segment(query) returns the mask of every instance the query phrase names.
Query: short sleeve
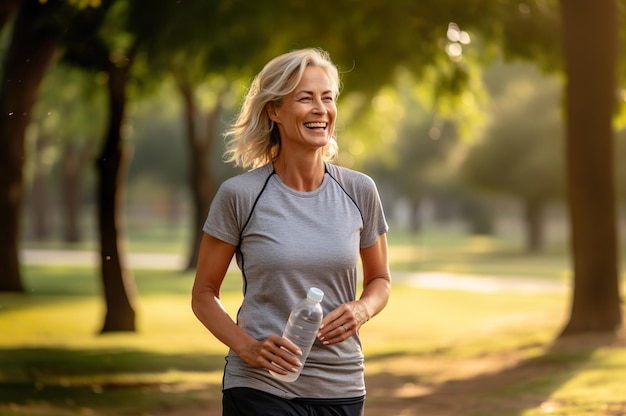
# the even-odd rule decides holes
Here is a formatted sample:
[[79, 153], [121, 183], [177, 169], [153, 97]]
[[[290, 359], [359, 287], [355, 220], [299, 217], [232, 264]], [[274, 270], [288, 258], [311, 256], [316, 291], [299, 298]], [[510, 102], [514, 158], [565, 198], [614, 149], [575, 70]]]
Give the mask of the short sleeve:
[[385, 218], [383, 206], [375, 183], [369, 176], [362, 175], [357, 195], [358, 202], [363, 216], [363, 229], [361, 233], [360, 247], [365, 248], [374, 244], [380, 236], [388, 231], [388, 225]]
[[237, 218], [237, 194], [229, 182], [225, 182], [219, 188], [211, 203], [208, 215], [203, 227], [204, 232], [218, 239], [235, 246], [239, 245], [239, 222]]

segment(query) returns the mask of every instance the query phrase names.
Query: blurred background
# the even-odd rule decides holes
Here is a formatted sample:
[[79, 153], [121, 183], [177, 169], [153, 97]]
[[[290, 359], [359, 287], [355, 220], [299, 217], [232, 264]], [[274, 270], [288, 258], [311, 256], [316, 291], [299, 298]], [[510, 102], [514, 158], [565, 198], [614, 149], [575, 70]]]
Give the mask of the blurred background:
[[[341, 151], [337, 164], [366, 172], [377, 181], [393, 235], [418, 246], [428, 247], [428, 233], [478, 237], [479, 245], [525, 254], [557, 253], [566, 260], [572, 247], [575, 273], [566, 263], [555, 274], [590, 282], [595, 274], [606, 275], [606, 282], [616, 282], [620, 260], [618, 207], [622, 205], [626, 169], [618, 162], [625, 151], [622, 78], [624, 30], [617, 24], [624, 7], [613, 0], [590, 16], [583, 10], [546, 0], [518, 1], [424, 2], [398, 1], [393, 7], [383, 2], [320, 2], [313, 13], [309, 6], [288, 2], [201, 1], [185, 0], [164, 2], [109, 0], [21, 1], [4, 1], [0, 16], [4, 60], [3, 127], [6, 205], [2, 220], [7, 231], [0, 260], [7, 270], [1, 285], [7, 290], [23, 290], [17, 253], [23, 249], [52, 248], [90, 249], [100, 253], [104, 286], [110, 289], [124, 279], [125, 252], [166, 252], [181, 256], [182, 270], [193, 270], [203, 223], [214, 192], [224, 179], [240, 172], [222, 162], [223, 132], [235, 115], [252, 77], [274, 56], [295, 48], [320, 47], [328, 51], [342, 73], [337, 134]], [[447, 266], [430, 263], [414, 251], [404, 264], [394, 264], [394, 268], [416, 271]], [[600, 32], [565, 31], [582, 23]], [[609, 288], [616, 314], [617, 292]], [[605, 292], [589, 295], [599, 301]]]
[[[19, 1], [4, 1], [0, 16], [4, 73], [2, 96], [3, 182], [2, 226], [6, 231], [0, 257], [2, 290], [24, 291], [19, 256], [36, 260], [42, 248], [85, 249], [99, 253], [102, 279], [109, 307], [129, 303], [123, 289], [126, 252], [166, 252], [180, 257], [181, 270], [194, 270], [202, 226], [215, 190], [224, 179], [240, 172], [222, 162], [224, 131], [235, 115], [252, 77], [274, 56], [295, 48], [320, 47], [328, 51], [343, 75], [337, 134], [341, 151], [337, 164], [369, 173], [377, 182], [394, 238], [418, 249], [392, 265], [395, 270], [487, 273], [428, 260], [429, 236], [453, 235], [476, 242], [476, 249], [528, 255], [556, 254], [561, 262], [549, 274], [574, 280], [590, 302], [597, 304], [610, 295], [613, 310], [601, 319], [609, 326], [619, 323], [617, 282], [621, 255], [618, 243], [626, 168], [619, 161], [625, 151], [623, 70], [621, 3], [609, 1], [590, 16], [582, 9], [547, 0], [517, 1], [425, 2], [398, 1], [393, 7], [383, 2], [320, 2], [313, 13], [309, 6], [291, 2], [197, 1], [99, 0]], [[103, 330], [132, 329], [132, 323], [109, 322]], [[583, 23], [599, 31], [565, 30]], [[528, 274], [509, 269], [503, 268], [490, 274]], [[597, 274], [604, 283], [597, 292], [592, 284]]]
[[[340, 165], [364, 171], [377, 181], [392, 231], [415, 236], [431, 228], [442, 228], [469, 235], [506, 237], [521, 251], [537, 253], [567, 244], [569, 238], [566, 199], [564, 96], [566, 72], [563, 68], [558, 3], [549, 1], [445, 3], [415, 5], [405, 1], [392, 8], [381, 2], [359, 5], [349, 1], [320, 3], [314, 18], [307, 6], [264, 1], [254, 5], [239, 1], [169, 1], [157, 6], [150, 2], [68, 0], [64, 2], [40, 2], [39, 31], [50, 40], [49, 55], [30, 91], [35, 95], [23, 133], [23, 203], [19, 218], [19, 239], [29, 247], [63, 243], [97, 248], [98, 175], [110, 175], [117, 192], [111, 198], [121, 224], [117, 230], [136, 250], [142, 235], [167, 242], [173, 252], [189, 257], [187, 267], [193, 267], [199, 229], [213, 193], [222, 180], [239, 172], [222, 162], [224, 129], [233, 118], [252, 77], [270, 57], [291, 49], [314, 46], [328, 50], [340, 69], [344, 85], [339, 104]], [[19, 1], [7, 2], [2, 35], [5, 54], [11, 46], [10, 4], [16, 11]], [[619, 110], [614, 122], [617, 138], [611, 158], [619, 160], [624, 147], [622, 116]], [[111, 174], [93, 167], [113, 148], [121, 162]], [[626, 172], [618, 162], [614, 175], [621, 184]], [[620, 203], [624, 193], [621, 185], [617, 187]]]

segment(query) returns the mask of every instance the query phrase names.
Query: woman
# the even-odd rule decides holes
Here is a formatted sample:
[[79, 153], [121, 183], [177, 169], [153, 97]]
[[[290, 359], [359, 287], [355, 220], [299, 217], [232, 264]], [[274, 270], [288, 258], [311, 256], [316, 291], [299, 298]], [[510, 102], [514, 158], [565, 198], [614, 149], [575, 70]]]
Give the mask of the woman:
[[[363, 358], [358, 332], [362, 325], [384, 308], [390, 294], [390, 275], [387, 262], [387, 226], [375, 184], [366, 175], [329, 163], [337, 150], [334, 132], [337, 113], [336, 104], [340, 83], [337, 69], [325, 52], [318, 49], [303, 49], [284, 54], [270, 61], [254, 79], [237, 119], [226, 135], [229, 139], [226, 153], [229, 161], [252, 170], [224, 182], [215, 196], [206, 221], [192, 297], [193, 312], [213, 335], [230, 348], [223, 378], [223, 415], [362, 415], [365, 397]], [[292, 307], [314, 286], [324, 291], [322, 325], [299, 378], [293, 383], [282, 382], [270, 375], [269, 370], [283, 375], [300, 367], [298, 347], [281, 335]], [[220, 287], [234, 254], [242, 272], [244, 297], [235, 324], [220, 304]], [[363, 270], [363, 291], [357, 301], [357, 267], [360, 258]]]

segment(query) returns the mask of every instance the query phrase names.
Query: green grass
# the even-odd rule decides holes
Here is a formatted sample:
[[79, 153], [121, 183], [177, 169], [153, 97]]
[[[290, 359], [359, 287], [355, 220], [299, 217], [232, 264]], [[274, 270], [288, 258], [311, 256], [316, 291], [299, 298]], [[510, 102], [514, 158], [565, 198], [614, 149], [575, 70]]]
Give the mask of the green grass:
[[569, 257], [563, 244], [553, 243], [538, 253], [529, 253], [524, 250], [520, 241], [509, 236], [477, 236], [439, 229], [427, 229], [416, 235], [393, 233], [389, 235], [390, 245], [394, 248], [390, 252], [390, 262], [393, 270], [406, 271], [435, 271], [453, 273], [507, 277], [516, 276], [546, 278], [561, 280], [571, 277]]
[[[209, 390], [214, 397], [218, 396], [226, 348], [209, 336], [190, 311], [190, 292], [193, 274], [167, 271], [135, 271], [135, 277], [139, 298], [136, 306], [138, 332], [98, 335], [104, 311], [95, 272], [89, 269], [56, 267], [50, 268], [28, 267], [24, 276], [29, 289], [28, 294], [0, 294], [0, 334], [11, 334], [0, 337], [0, 414], [22, 414], [21, 407], [43, 409], [44, 414], [84, 414], [87, 410], [110, 415], [139, 414], [145, 410], [188, 405], [205, 401]], [[225, 296], [224, 303], [234, 311], [238, 300], [235, 279], [224, 287], [231, 292]]]
[[[102, 319], [103, 307], [95, 272], [84, 268], [30, 267], [24, 271], [29, 294], [0, 294], [0, 387], [0, 415], [118, 415], [157, 414], [168, 409], [203, 408], [209, 414], [219, 414], [220, 384], [226, 348], [207, 333], [191, 313], [189, 299], [193, 274], [167, 271], [135, 271], [138, 299], [138, 332], [98, 335]], [[409, 409], [421, 400], [446, 393], [452, 380], [467, 389], [470, 397], [480, 397], [479, 404], [462, 395], [474, 413], [455, 413], [479, 415], [607, 414], [602, 409], [625, 408], [626, 350], [605, 343], [589, 342], [560, 347], [551, 343], [564, 321], [567, 309], [567, 296], [559, 294], [498, 294], [427, 290], [396, 284], [389, 306], [361, 330], [367, 360], [368, 408], [376, 414], [401, 414], [398, 406], [406, 405]], [[225, 286], [224, 305], [231, 314], [235, 313], [240, 300], [238, 275], [228, 275]], [[432, 389], [432, 393], [410, 396], [410, 386]], [[491, 368], [486, 374], [475, 370], [482, 365]], [[593, 413], [585, 413], [580, 409], [592, 409]]]
[[[367, 415], [432, 415], [432, 405], [457, 416], [626, 415], [626, 351], [624, 341], [598, 336], [553, 342], [567, 319], [569, 299], [566, 293], [482, 293], [430, 290], [395, 283], [388, 308], [362, 328], [368, 390]], [[189, 297], [194, 274], [160, 270], [133, 270], [137, 296], [137, 333], [98, 334], [105, 313], [97, 270], [75, 267], [28, 267], [23, 270], [27, 294], [0, 293], [0, 415], [175, 415], [189, 415], [188, 409], [200, 409], [207, 415], [220, 414], [220, 386], [226, 348], [214, 339], [192, 315]], [[393, 271], [436, 271], [505, 277], [524, 276], [564, 280], [570, 273], [565, 249], [555, 244], [543, 253], [532, 255], [524, 253], [515, 239], [478, 237], [428, 230], [419, 235], [390, 234], [390, 262]], [[129, 246], [135, 251], [178, 253], [186, 251], [179, 238], [160, 246], [158, 242], [165, 231], [134, 230]], [[229, 314], [235, 314], [241, 299], [239, 275], [229, 273], [223, 287], [223, 302]], [[42, 247], [60, 248], [51, 243]]]

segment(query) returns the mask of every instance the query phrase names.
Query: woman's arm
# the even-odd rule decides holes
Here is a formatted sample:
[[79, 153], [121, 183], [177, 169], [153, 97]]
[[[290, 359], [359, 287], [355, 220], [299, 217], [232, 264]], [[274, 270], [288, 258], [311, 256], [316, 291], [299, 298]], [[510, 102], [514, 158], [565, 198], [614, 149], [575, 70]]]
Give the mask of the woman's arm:
[[359, 328], [372, 317], [379, 313], [385, 306], [389, 298], [391, 287], [391, 279], [388, 264], [386, 234], [382, 234], [372, 246], [360, 250], [363, 269], [363, 291], [358, 301], [348, 302], [341, 305], [324, 317], [318, 336], [323, 343], [328, 345], [342, 342], [358, 332]]
[[192, 291], [192, 309], [195, 315], [212, 334], [236, 353], [246, 362], [254, 367], [262, 367], [280, 374], [287, 374], [286, 369], [295, 371], [300, 362], [283, 348], [296, 354], [300, 351], [292, 342], [278, 335], [271, 335], [265, 340], [257, 341], [236, 325], [223, 307], [220, 300], [220, 288], [237, 247], [204, 233], [199, 252], [197, 271]]

